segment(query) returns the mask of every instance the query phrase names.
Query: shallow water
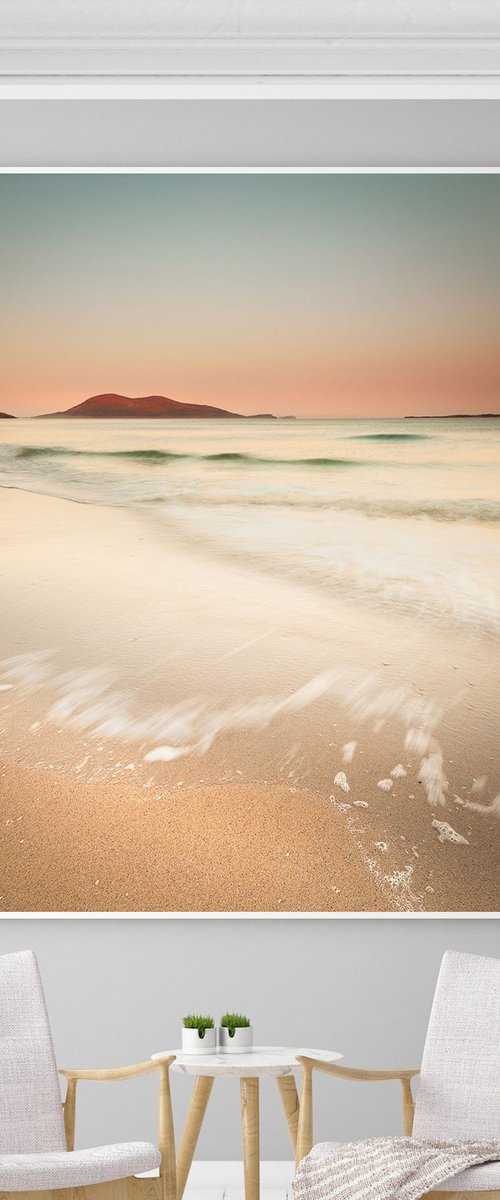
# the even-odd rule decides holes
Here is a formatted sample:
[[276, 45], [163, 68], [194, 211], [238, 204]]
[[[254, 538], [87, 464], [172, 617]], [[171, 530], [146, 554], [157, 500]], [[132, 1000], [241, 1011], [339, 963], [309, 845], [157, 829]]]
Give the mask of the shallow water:
[[31, 420], [3, 421], [0, 431], [0, 484], [88, 503], [149, 509], [193, 551], [235, 561], [336, 594], [418, 615], [421, 620], [449, 620], [493, 635], [500, 631], [500, 564], [499, 545], [500, 493], [500, 422], [493, 418], [329, 421], [123, 421]]

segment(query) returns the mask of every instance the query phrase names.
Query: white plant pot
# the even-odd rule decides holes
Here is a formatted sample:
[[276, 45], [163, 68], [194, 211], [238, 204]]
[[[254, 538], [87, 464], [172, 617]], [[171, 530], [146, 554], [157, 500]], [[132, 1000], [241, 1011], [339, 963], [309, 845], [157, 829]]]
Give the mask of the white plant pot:
[[232, 1037], [228, 1028], [224, 1027], [219, 1027], [219, 1049], [220, 1053], [229, 1054], [241, 1054], [251, 1052], [253, 1048], [253, 1031], [252, 1027], [241, 1027], [234, 1030]]
[[193, 1055], [205, 1055], [215, 1053], [216, 1049], [216, 1028], [210, 1028], [206, 1029], [203, 1037], [200, 1037], [198, 1029], [184, 1028], [182, 1028], [182, 1047], [183, 1053]]

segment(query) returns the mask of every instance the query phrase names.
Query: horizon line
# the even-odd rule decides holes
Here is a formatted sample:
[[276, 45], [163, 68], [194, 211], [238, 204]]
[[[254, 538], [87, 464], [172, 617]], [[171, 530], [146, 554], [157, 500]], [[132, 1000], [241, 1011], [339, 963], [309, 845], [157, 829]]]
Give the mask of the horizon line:
[[[303, 421], [323, 421], [328, 420], [351, 421], [389, 420], [450, 419], [496, 418], [500, 417], [500, 412], [478, 410], [477, 412], [466, 412], [410, 413], [397, 415], [380, 413], [375, 415], [364, 414], [340, 415], [313, 415], [309, 416], [293, 414], [279, 415], [271, 414], [267, 415], [255, 413], [237, 414], [230, 419], [254, 419], [284, 421], [290, 420]], [[85, 421], [109, 419], [114, 421], [133, 420], [140, 420], [149, 421], [153, 420], [170, 421], [183, 420], [180, 418], [167, 416], [163, 417], [116, 417], [110, 414], [109, 418], [95, 417], [78, 417], [69, 419]], [[47, 413], [6, 413], [0, 419], [31, 420], [43, 419], [58, 414], [59, 410]], [[60, 414], [60, 420], [66, 419], [66, 414], [73, 410], [69, 409]], [[214, 417], [212, 421], [229, 419], [224, 417]], [[200, 407], [215, 407], [210, 405], [200, 405]], [[191, 416], [185, 420], [197, 420]]]

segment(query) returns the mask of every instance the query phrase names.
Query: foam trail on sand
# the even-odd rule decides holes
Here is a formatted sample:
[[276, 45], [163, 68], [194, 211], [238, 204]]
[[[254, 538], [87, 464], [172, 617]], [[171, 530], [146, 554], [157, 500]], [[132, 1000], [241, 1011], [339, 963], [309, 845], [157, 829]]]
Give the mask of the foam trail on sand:
[[406, 733], [404, 745], [406, 749], [423, 755], [428, 749], [431, 739], [431, 734], [429, 729], [411, 728]]
[[351, 742], [344, 744], [342, 748], [342, 760], [344, 765], [348, 765], [353, 759], [357, 744], [356, 740]]
[[407, 772], [401, 764], [397, 764], [391, 771], [390, 773], [393, 778], [402, 778], [406, 776]]
[[448, 789], [448, 782], [444, 770], [442, 749], [434, 739], [431, 744], [431, 750], [428, 756], [421, 761], [419, 774], [426, 789], [429, 803], [433, 806], [444, 806], [446, 802], [446, 793]]
[[[346, 826], [357, 853], [390, 907], [400, 911], [424, 911], [423, 897], [414, 891], [414, 866], [409, 863], [388, 870], [382, 858], [373, 858], [374, 846], [367, 846], [364, 836], [365, 830], [358, 827], [359, 814], [353, 815], [351, 806], [340, 803], [333, 795], [330, 799], [337, 811], [344, 815]], [[378, 850], [379, 856], [385, 855], [386, 849]], [[354, 801], [354, 805], [359, 806], [359, 802]]]
[[191, 749], [190, 747], [175, 747], [164, 745], [151, 751], [144, 756], [144, 761], [148, 762], [161, 761], [166, 762], [174, 760], [189, 753]]
[[[200, 697], [193, 697], [139, 717], [132, 712], [129, 694], [115, 688], [112, 673], [104, 668], [59, 672], [54, 668], [50, 651], [13, 657], [0, 664], [3, 679], [28, 694], [45, 690], [53, 696], [47, 715], [48, 720], [67, 723], [107, 738], [118, 737], [154, 743], [143, 756], [145, 761], [171, 761], [191, 754], [204, 755], [222, 733], [240, 730], [263, 731], [280, 715], [305, 709], [323, 697], [332, 696], [360, 723], [377, 718], [386, 721], [390, 718], [402, 726], [405, 748], [424, 752], [419, 768], [419, 774], [432, 807], [445, 805], [448, 788], [442, 749], [434, 735], [443, 711], [434, 701], [417, 694], [412, 687], [382, 688], [377, 674], [346, 667], [334, 668], [313, 677], [287, 696], [277, 698], [257, 696], [224, 706]], [[500, 816], [500, 801], [490, 805], [466, 804], [476, 811]], [[345, 774], [338, 771], [334, 782], [345, 791], [350, 789]], [[393, 787], [394, 777], [377, 781], [380, 789], [388, 791]], [[399, 778], [403, 769], [399, 763], [392, 774]]]
[[484, 815], [496, 816], [500, 820], [500, 792], [490, 804], [480, 804], [482, 803], [467, 800], [463, 800], [459, 797], [455, 797], [456, 802], [468, 810]]
[[438, 831], [438, 840], [441, 842], [449, 842], [462, 845], [469, 845], [467, 839], [455, 831], [449, 823], [437, 821], [435, 818], [432, 822], [432, 827]]

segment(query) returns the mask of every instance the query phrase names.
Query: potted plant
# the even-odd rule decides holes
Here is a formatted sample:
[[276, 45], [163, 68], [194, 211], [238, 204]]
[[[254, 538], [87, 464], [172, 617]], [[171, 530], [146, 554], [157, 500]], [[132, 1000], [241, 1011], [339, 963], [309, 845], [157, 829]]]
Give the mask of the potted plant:
[[185, 1054], [200, 1055], [213, 1053], [216, 1049], [216, 1033], [213, 1018], [208, 1016], [188, 1015], [183, 1018], [182, 1039], [182, 1049]]
[[226, 1013], [221, 1018], [219, 1033], [219, 1048], [221, 1053], [242, 1053], [251, 1052], [253, 1045], [253, 1031], [250, 1024], [250, 1020], [244, 1015], [232, 1013]]

